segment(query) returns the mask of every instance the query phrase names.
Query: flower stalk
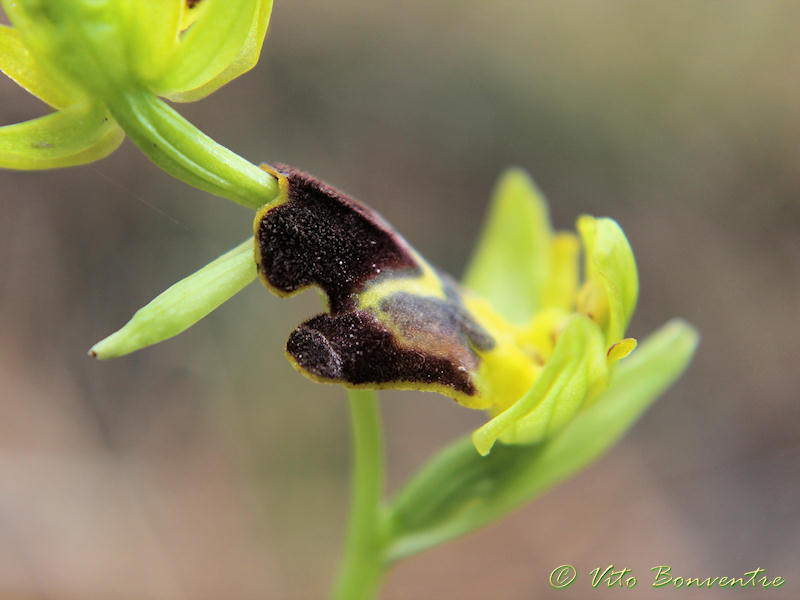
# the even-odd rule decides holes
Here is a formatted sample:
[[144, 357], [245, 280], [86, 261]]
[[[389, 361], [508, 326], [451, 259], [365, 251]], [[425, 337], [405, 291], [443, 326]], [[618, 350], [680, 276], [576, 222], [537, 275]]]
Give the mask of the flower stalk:
[[351, 390], [348, 394], [351, 424], [351, 448], [352, 458], [350, 515], [343, 559], [331, 596], [331, 600], [369, 600], [376, 592], [385, 569], [383, 557], [386, 540], [385, 523], [381, 507], [384, 485], [384, 454], [380, 411], [375, 391]]
[[109, 109], [115, 120], [138, 147], [155, 164], [174, 177], [202, 190], [233, 201], [254, 210], [274, 199], [278, 192], [277, 182], [271, 175], [215, 141], [203, 133], [162, 100], [146, 91], [135, 90], [128, 93], [115, 95], [109, 102]]

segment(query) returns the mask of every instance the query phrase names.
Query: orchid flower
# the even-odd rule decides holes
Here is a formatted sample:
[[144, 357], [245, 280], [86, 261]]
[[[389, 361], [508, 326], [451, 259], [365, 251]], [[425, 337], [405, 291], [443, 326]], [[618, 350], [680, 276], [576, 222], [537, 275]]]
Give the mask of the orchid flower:
[[[270, 17], [272, 0], [0, 0], [14, 27], [0, 26], [0, 70], [55, 110], [50, 115], [0, 128], [0, 168], [55, 169], [99, 160], [113, 151], [127, 134], [154, 163], [185, 182], [254, 209], [253, 236], [164, 292], [138, 311], [127, 324], [89, 350], [98, 359], [118, 357], [173, 337], [200, 320], [258, 277], [270, 292], [285, 298], [313, 286], [325, 294], [325, 311], [304, 321], [291, 332], [285, 347], [287, 360], [308, 379], [350, 387], [354, 448], [353, 514], [345, 557], [333, 598], [369, 598], [389, 563], [473, 530], [504, 515], [594, 460], [616, 441], [689, 364], [698, 341], [695, 329], [674, 319], [638, 345], [626, 332], [638, 299], [638, 273], [632, 250], [619, 224], [607, 217], [578, 216], [575, 232], [553, 232], [543, 197], [526, 173], [514, 169], [502, 176], [490, 207], [487, 224], [461, 284], [432, 265], [374, 210], [302, 171], [282, 164], [256, 166], [202, 134], [166, 103], [200, 100], [255, 65]], [[371, 390], [385, 388], [422, 390], [449, 397], [465, 408], [486, 411], [489, 420], [474, 432], [437, 453], [388, 503], [383, 503], [382, 447], [378, 406]]]
[[[636, 340], [624, 336], [638, 297], [638, 277], [632, 250], [620, 226], [610, 218], [578, 217], [576, 233], [552, 231], [544, 199], [524, 172], [511, 169], [498, 184], [486, 228], [462, 285], [431, 265], [375, 211], [298, 169], [277, 164], [263, 167], [279, 181], [279, 198], [259, 209], [254, 221], [254, 237], [157, 298], [135, 316], [128, 325], [94, 347], [91, 353], [102, 358], [122, 355], [182, 332], [258, 275], [268, 289], [282, 298], [316, 285], [326, 296], [327, 312], [307, 320], [292, 332], [286, 345], [286, 357], [297, 370], [313, 380], [358, 389], [414, 389], [446, 395], [467, 408], [485, 410], [491, 419], [472, 435], [477, 452], [485, 456], [498, 439], [507, 444], [533, 444], [556, 436], [605, 389], [612, 379], [616, 362], [635, 350]], [[582, 246], [584, 274], [578, 273]]]

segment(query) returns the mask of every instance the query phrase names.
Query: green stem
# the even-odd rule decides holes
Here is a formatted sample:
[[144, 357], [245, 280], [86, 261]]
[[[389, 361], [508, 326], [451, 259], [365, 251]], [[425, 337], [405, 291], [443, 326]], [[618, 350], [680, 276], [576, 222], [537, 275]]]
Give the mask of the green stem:
[[384, 460], [381, 419], [376, 396], [373, 391], [348, 391], [352, 433], [352, 448], [351, 503], [345, 553], [331, 597], [332, 600], [368, 600], [374, 597], [384, 571], [383, 551], [385, 547], [384, 530], [380, 509], [384, 484]]
[[136, 90], [114, 96], [107, 104], [115, 119], [144, 154], [169, 174], [197, 188], [228, 199], [255, 210], [273, 199], [278, 195], [278, 184], [273, 176], [206, 136], [162, 100], [147, 91]]

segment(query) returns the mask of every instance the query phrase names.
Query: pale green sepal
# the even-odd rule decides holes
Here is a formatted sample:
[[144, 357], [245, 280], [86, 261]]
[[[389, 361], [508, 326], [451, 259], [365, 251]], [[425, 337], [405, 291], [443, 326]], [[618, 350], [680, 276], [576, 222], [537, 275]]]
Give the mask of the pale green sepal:
[[603, 336], [597, 324], [583, 315], [573, 315], [558, 339], [553, 354], [527, 394], [514, 404], [474, 432], [472, 438], [476, 448], [481, 455], [487, 455], [498, 438], [507, 443], [533, 443], [553, 435], [566, 425], [583, 404], [589, 393], [599, 382], [605, 380], [607, 373]]
[[198, 271], [175, 284], [138, 311], [124, 327], [98, 343], [90, 349], [90, 355], [103, 359], [119, 357], [175, 336], [182, 332], [206, 316], [245, 287], [256, 278], [256, 270], [252, 237], [210, 263]]
[[635, 308], [638, 297], [638, 274], [632, 250], [624, 233], [615, 220], [608, 218], [595, 218], [583, 215], [577, 219], [577, 228], [584, 243], [586, 254], [586, 279], [590, 284], [596, 282], [604, 290], [608, 304], [608, 313], [605, 325], [607, 346], [617, 342], [622, 338]]
[[206, 84], [222, 73], [239, 55], [248, 38], [253, 23], [259, 16], [259, 0], [202, 0], [208, 5], [202, 7], [203, 13], [182, 36], [177, 48], [171, 60], [171, 65], [162, 78], [151, 83], [158, 94], [167, 96], [196, 89]]
[[[47, 6], [40, 0], [2, 0], [2, 6], [10, 22], [14, 25], [13, 30], [25, 49], [31, 56], [35, 56], [36, 65], [42, 73], [49, 86], [61, 90], [69, 96], [85, 98], [85, 92], [75, 93], [76, 83], [56, 64], [49, 60], [56, 53], [54, 50], [60, 38], [58, 30], [49, 19], [51, 11], [63, 8], [63, 3]], [[56, 107], [67, 106], [74, 103], [63, 97]]]
[[550, 243], [552, 235], [547, 205], [543, 197], [529, 176], [522, 169], [510, 169], [502, 175], [495, 189], [485, 226], [464, 278], [465, 285], [489, 301], [495, 309], [508, 320], [518, 325], [525, 325], [534, 313], [541, 308], [543, 301], [543, 291], [549, 276], [550, 266]]
[[136, 0], [2, 0], [9, 18], [18, 30], [24, 42], [41, 66], [47, 67], [49, 73], [58, 74], [61, 82], [69, 81], [73, 87], [82, 90], [81, 94], [99, 98], [117, 88], [137, 85], [130, 68], [127, 41], [128, 33], [123, 26], [123, 11], [127, 5]]
[[392, 538], [387, 551], [388, 562], [417, 553], [465, 534], [502, 517], [588, 465], [619, 440], [656, 398], [676, 380], [690, 362], [698, 342], [698, 334], [692, 326], [681, 320], [673, 320], [646, 339], [634, 354], [620, 362], [608, 388], [578, 414], [560, 434], [542, 443], [530, 445], [499, 445], [485, 458], [476, 453], [469, 437], [464, 437], [441, 452], [424, 466], [386, 509]]
[[179, 43], [181, 15], [185, 5], [185, 0], [129, 0], [121, 5], [125, 7], [125, 28], [128, 32], [127, 41], [130, 50], [133, 69], [145, 84], [162, 78]]
[[0, 127], [0, 168], [31, 170], [59, 168], [89, 163], [105, 157], [118, 147], [124, 136], [123, 132], [103, 108], [83, 104], [70, 107], [42, 117], [16, 124]]
[[167, 99], [176, 102], [191, 102], [199, 100], [209, 95], [229, 82], [254, 67], [257, 63], [267, 29], [273, 4], [271, 0], [260, 0], [257, 19], [253, 21], [250, 30], [239, 54], [221, 73], [200, 87], [190, 90], [168, 94]]
[[52, 74], [46, 72], [38, 65], [16, 30], [8, 26], [0, 25], [0, 70], [24, 89], [56, 109], [65, 107], [76, 102], [80, 96], [70, 87], [65, 87], [62, 82], [54, 80]]

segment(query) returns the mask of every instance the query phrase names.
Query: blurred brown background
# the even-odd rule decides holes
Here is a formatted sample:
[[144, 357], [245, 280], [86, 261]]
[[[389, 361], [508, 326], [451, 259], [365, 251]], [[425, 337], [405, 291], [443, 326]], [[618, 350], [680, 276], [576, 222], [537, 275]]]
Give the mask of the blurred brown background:
[[[498, 525], [399, 565], [387, 579], [383, 598], [393, 600], [615, 596], [590, 589], [586, 572], [596, 566], [630, 566], [641, 580], [635, 597], [686, 597], [686, 591], [651, 590], [649, 567], [666, 563], [683, 576], [736, 576], [758, 565], [789, 580], [782, 595], [800, 591], [799, 371], [800, 333], [800, 6], [793, 2], [428, 2], [382, 3], [279, 0], [259, 67], [202, 103], [179, 108], [204, 131], [253, 161], [280, 160], [303, 167], [378, 208], [431, 262], [460, 275], [482, 219], [490, 189], [504, 166], [527, 167], [550, 199], [556, 226], [569, 229], [579, 212], [614, 216], [627, 232], [638, 258], [643, 293], [630, 334], [641, 338], [673, 315], [685, 316], [704, 336], [696, 359], [686, 377], [657, 403], [619, 446], [589, 469]], [[320, 308], [314, 293], [281, 302], [255, 284], [182, 336], [124, 359], [97, 364], [84, 353], [161, 290], [249, 235], [250, 213], [171, 180], [126, 144], [96, 165], [55, 172], [0, 175], [0, 598], [109, 599], [324, 598], [338, 559], [347, 496], [347, 414], [341, 389], [312, 384], [294, 373], [281, 355], [290, 329]], [[391, 488], [395, 488], [436, 448], [482, 421], [482, 417], [435, 395], [384, 393]], [[46, 111], [5, 79], [0, 84], [0, 124], [16, 122]], [[583, 576], [567, 593], [550, 590], [546, 575], [563, 562], [575, 564]], [[728, 590], [703, 591], [704, 598], [728, 597]]]

